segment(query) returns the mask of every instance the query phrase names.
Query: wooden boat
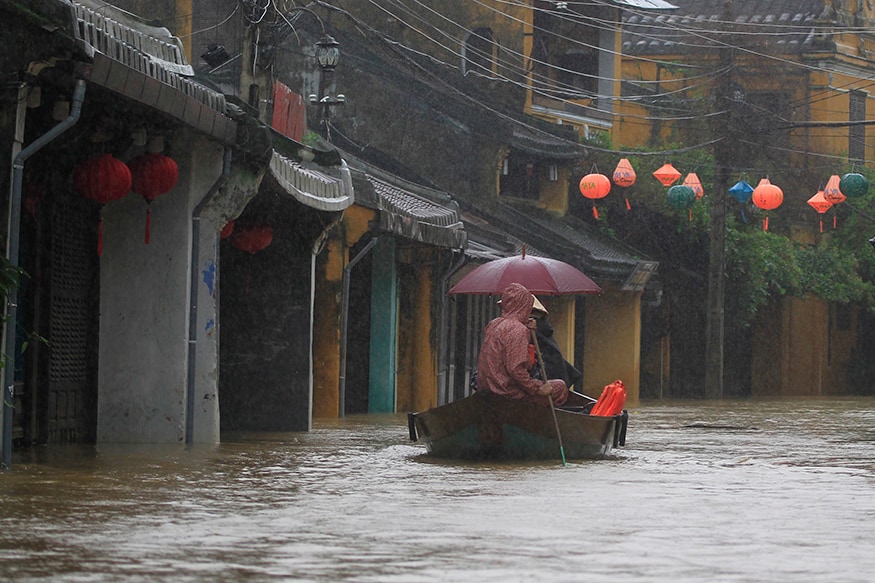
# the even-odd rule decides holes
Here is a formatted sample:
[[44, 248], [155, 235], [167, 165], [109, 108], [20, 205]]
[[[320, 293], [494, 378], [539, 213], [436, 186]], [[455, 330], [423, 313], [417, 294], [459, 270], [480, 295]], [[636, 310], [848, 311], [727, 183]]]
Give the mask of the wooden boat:
[[[561, 459], [560, 447], [555, 424], [550, 408], [524, 401], [508, 399], [486, 391], [480, 391], [460, 400], [421, 412], [408, 414], [408, 426], [411, 440], [423, 443], [429, 455], [442, 458], [463, 459]], [[610, 417], [592, 416], [587, 413], [594, 401], [579, 393], [571, 392], [568, 401], [561, 407], [556, 407], [556, 415], [566, 459], [599, 459], [609, 455], [614, 447], [624, 446], [628, 416], [625, 410], [619, 415]]]

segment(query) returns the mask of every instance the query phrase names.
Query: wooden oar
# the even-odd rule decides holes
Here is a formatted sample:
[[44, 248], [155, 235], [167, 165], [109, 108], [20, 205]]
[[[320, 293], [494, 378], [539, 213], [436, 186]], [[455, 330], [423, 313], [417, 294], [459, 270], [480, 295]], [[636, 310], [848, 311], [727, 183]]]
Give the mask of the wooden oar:
[[[551, 393], [548, 398], [556, 432], [559, 443], [561, 457], [563, 466], [567, 466], [567, 462], [565, 456], [563, 442]], [[542, 382], [547, 383], [547, 377], [542, 356], [541, 353], [535, 330], [530, 330], [531, 336], [536, 352], [542, 376]]]

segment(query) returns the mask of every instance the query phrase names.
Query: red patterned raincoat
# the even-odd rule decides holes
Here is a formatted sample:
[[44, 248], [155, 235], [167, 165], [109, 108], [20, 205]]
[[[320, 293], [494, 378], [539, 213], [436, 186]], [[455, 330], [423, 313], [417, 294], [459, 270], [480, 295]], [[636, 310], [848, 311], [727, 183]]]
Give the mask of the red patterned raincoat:
[[[528, 325], [534, 300], [534, 296], [522, 285], [516, 283], [508, 285], [501, 297], [502, 314], [487, 325], [482, 346], [478, 357], [477, 378], [478, 390], [486, 390], [513, 399], [526, 399], [549, 407], [549, 400], [536, 394], [543, 385], [542, 381], [531, 378], [529, 373], [532, 363], [529, 351], [529, 344], [531, 340], [531, 331]], [[559, 379], [551, 379], [553, 403], [559, 406], [568, 398], [568, 391], [564, 381]]]

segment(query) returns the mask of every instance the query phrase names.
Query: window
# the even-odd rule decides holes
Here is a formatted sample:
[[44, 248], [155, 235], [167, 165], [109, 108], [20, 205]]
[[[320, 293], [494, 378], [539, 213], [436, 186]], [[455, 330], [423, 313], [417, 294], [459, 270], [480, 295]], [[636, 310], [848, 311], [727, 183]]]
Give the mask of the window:
[[492, 77], [494, 73], [495, 57], [495, 44], [492, 32], [489, 28], [477, 28], [472, 31], [463, 44], [462, 65], [465, 76], [470, 72], [480, 75]]

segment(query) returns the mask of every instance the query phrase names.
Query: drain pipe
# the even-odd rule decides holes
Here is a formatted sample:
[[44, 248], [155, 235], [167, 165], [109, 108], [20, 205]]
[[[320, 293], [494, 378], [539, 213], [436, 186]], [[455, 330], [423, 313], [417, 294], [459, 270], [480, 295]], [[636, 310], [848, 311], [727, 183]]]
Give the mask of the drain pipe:
[[459, 259], [450, 267], [448, 271], [442, 279], [441, 286], [441, 308], [439, 328], [439, 349], [438, 380], [439, 400], [438, 405], [442, 405], [449, 402], [447, 369], [448, 353], [448, 308], [447, 304], [448, 298], [448, 282], [453, 275], [467, 263], [468, 258], [463, 249]]
[[[21, 195], [23, 184], [24, 163], [34, 154], [78, 122], [80, 116], [86, 88], [86, 80], [78, 79], [75, 85], [71, 101], [70, 115], [18, 153], [14, 159], [9, 208], [9, 219], [7, 249], [7, 258], [13, 268], [19, 267], [19, 244], [21, 209]], [[17, 306], [17, 287], [11, 287], [7, 294], [7, 307], [4, 328], [5, 349], [4, 388], [2, 402], [3, 417], [2, 456], [0, 468], [10, 468], [12, 456], [12, 434], [14, 395], [14, 383]]]
[[[188, 347], [188, 363], [186, 392], [185, 437], [185, 443], [189, 445], [194, 442], [194, 421], [196, 374], [196, 362], [198, 335], [198, 285], [200, 272], [199, 265], [200, 241], [200, 229], [203, 211], [216, 195], [224, 186], [231, 172], [232, 150], [228, 147], [224, 148], [222, 173], [195, 208], [192, 215], [192, 245], [190, 271], [190, 293]], [[217, 253], [216, 269], [213, 284], [218, 304], [218, 286], [219, 270]]]
[[338, 391], [339, 399], [339, 418], [344, 418], [345, 414], [346, 367], [348, 318], [350, 287], [350, 273], [352, 269], [370, 250], [377, 243], [378, 238], [374, 237], [367, 244], [348, 264], [344, 269], [343, 278], [341, 325], [340, 368], [339, 387]]

